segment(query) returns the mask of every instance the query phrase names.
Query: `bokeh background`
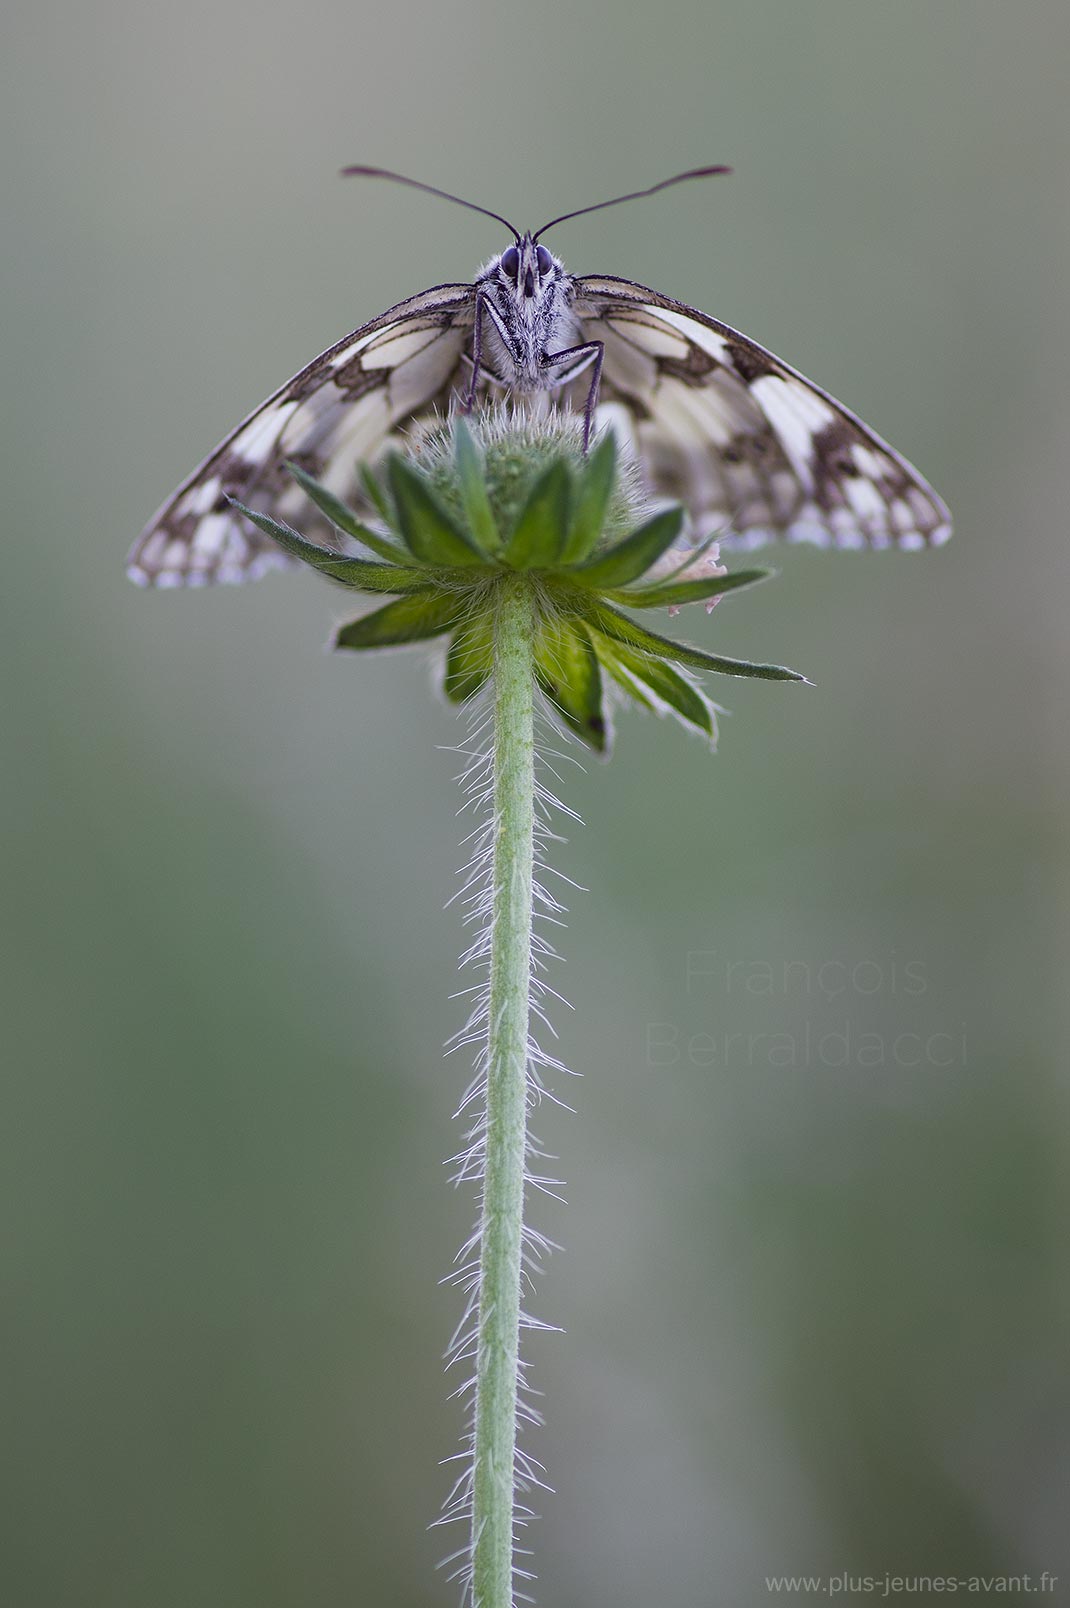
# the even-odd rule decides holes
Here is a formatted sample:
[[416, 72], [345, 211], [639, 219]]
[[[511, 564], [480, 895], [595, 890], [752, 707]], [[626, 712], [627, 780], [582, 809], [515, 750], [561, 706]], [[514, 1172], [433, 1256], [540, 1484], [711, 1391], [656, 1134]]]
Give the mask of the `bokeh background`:
[[4, 22], [2, 711], [5, 1324], [2, 1599], [14, 1608], [308, 1608], [453, 1602], [436, 1560], [460, 1540], [432, 1530], [460, 1423], [439, 1363], [459, 1305], [439, 1283], [474, 1214], [441, 1165], [460, 1140], [451, 1116], [469, 1069], [440, 1046], [461, 1019], [456, 986], [459, 720], [435, 696], [420, 652], [356, 662], [321, 651], [346, 602], [313, 576], [272, 577], [247, 590], [146, 596], [123, 578], [126, 548], [155, 504], [246, 410], [340, 334], [426, 284], [464, 277], [502, 241], [493, 224], [409, 192], [335, 179], [346, 160], [392, 164], [531, 223], [704, 161], [731, 161], [737, 175], [567, 225], [552, 242], [575, 271], [614, 271], [664, 289], [741, 327], [843, 397], [921, 466], [954, 507], [956, 541], [931, 556], [783, 553], [779, 581], [690, 622], [703, 644], [805, 669], [814, 689], [726, 683], [719, 755], [652, 719], [625, 717], [612, 765], [568, 766], [567, 797], [584, 818], [556, 862], [579, 883], [556, 982], [576, 1008], [557, 1012], [572, 1115], [545, 1107], [536, 1126], [567, 1181], [568, 1208], [540, 1201], [535, 1222], [561, 1244], [535, 1308], [567, 1331], [530, 1343], [548, 1425], [526, 1439], [555, 1488], [534, 1531], [539, 1601], [588, 1608], [698, 1608], [766, 1603], [770, 1574], [1057, 1574], [1067, 1590], [1067, 829], [1070, 15], [1064, 5], [990, 0], [660, 0], [659, 5], [239, 3], [13, 3]]

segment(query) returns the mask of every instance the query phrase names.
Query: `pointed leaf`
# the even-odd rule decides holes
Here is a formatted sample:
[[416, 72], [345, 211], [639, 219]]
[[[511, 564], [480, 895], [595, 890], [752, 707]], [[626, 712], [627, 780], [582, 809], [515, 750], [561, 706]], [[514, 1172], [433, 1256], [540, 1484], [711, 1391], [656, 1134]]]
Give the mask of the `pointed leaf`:
[[448, 650], [444, 687], [445, 695], [453, 702], [461, 703], [475, 694], [485, 683], [493, 671], [494, 631], [493, 615], [489, 609], [461, 622], [455, 631]]
[[613, 488], [616, 465], [617, 447], [616, 438], [612, 429], [608, 429], [589, 456], [582, 474], [569, 532], [559, 562], [570, 564], [582, 562], [593, 552], [603, 530]]
[[362, 524], [340, 499], [295, 464], [289, 462], [286, 466], [291, 475], [334, 527], [390, 561], [408, 562], [410, 556], [399, 544], [372, 531]]
[[600, 663], [609, 674], [630, 698], [652, 712], [661, 713], [660, 707], [647, 688], [627, 675], [621, 663], [611, 656], [610, 649], [611, 645], [607, 639], [595, 633], [593, 637]]
[[663, 709], [665, 705], [686, 723], [699, 729], [713, 741], [716, 735], [714, 711], [708, 700], [687, 678], [663, 659], [644, 654], [619, 642], [610, 643], [605, 637], [598, 639], [599, 657], [625, 690], [650, 707], [650, 699], [642, 694], [651, 693]]
[[335, 637], [335, 647], [358, 649], [383, 647], [427, 639], [443, 634], [456, 625], [465, 608], [465, 602], [454, 595], [434, 591], [430, 594], [403, 597], [340, 628]]
[[397, 520], [407, 546], [417, 559], [436, 565], [469, 566], [481, 563], [482, 556], [443, 507], [423, 478], [396, 454], [389, 457], [387, 470], [397, 510]]
[[454, 461], [460, 483], [465, 512], [471, 534], [478, 546], [487, 554], [495, 554], [501, 551], [501, 538], [489, 500], [482, 463], [467, 422], [461, 414], [454, 419]]
[[580, 611], [591, 626], [613, 640], [618, 641], [671, 661], [697, 668], [713, 670], [725, 674], [774, 680], [807, 681], [806, 677], [783, 666], [754, 663], [713, 655], [649, 631], [608, 604], [597, 603], [593, 601], [585, 607], [580, 603]]
[[389, 503], [383, 488], [375, 474], [368, 464], [362, 462], [358, 467], [359, 476], [366, 495], [388, 528], [392, 526], [393, 518]]
[[557, 619], [544, 622], [540, 627], [535, 653], [537, 681], [563, 722], [596, 752], [603, 753], [607, 750], [608, 732], [599, 664], [590, 635], [584, 627], [573, 619]]
[[656, 515], [613, 547], [572, 571], [570, 578], [580, 584], [599, 590], [621, 587], [645, 574], [679, 536], [685, 514], [681, 507], [675, 506]]
[[289, 526], [249, 508], [232, 498], [231, 502], [252, 522], [286, 552], [324, 574], [350, 587], [370, 592], [408, 593], [429, 589], [429, 583], [426, 573], [417, 569], [347, 557], [308, 542]]
[[566, 464], [559, 460], [553, 464], [537, 479], [506, 546], [504, 555], [506, 562], [515, 569], [524, 570], [548, 567], [557, 563], [566, 536], [571, 488], [571, 478]]
[[723, 575], [710, 574], [709, 578], [678, 582], [670, 582], [622, 591], [607, 589], [603, 595], [613, 602], [640, 609], [675, 606], [711, 598], [757, 583], [773, 575], [773, 571], [766, 569], [754, 569]]

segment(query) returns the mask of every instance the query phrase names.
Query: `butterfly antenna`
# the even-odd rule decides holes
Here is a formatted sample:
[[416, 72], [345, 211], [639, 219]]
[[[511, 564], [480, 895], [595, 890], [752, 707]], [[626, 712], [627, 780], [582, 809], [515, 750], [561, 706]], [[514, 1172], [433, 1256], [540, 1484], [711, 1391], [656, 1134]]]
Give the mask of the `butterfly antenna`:
[[533, 237], [535, 241], [551, 228], [564, 221], [625, 202], [650, 196], [664, 189], [688, 180], [707, 177], [713, 175], [731, 173], [732, 168], [722, 165], [715, 165], [689, 170], [662, 181], [646, 189], [630, 193], [559, 216], [540, 228]]
[[392, 171], [370, 166], [358, 165], [350, 165], [340, 170], [343, 176], [365, 176], [382, 178], [415, 188], [455, 203], [470, 210], [480, 213], [504, 225], [510, 232], [519, 245], [520, 239], [519, 233], [512, 224], [497, 213], [438, 188]]

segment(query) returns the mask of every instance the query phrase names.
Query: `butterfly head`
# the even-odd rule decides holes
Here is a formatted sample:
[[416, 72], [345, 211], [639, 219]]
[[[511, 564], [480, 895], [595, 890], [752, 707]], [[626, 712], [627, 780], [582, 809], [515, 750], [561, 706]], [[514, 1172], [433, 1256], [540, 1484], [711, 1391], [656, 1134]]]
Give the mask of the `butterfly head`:
[[544, 297], [563, 271], [562, 263], [529, 234], [525, 234], [504, 251], [497, 262], [496, 276], [505, 291], [520, 301], [536, 302]]

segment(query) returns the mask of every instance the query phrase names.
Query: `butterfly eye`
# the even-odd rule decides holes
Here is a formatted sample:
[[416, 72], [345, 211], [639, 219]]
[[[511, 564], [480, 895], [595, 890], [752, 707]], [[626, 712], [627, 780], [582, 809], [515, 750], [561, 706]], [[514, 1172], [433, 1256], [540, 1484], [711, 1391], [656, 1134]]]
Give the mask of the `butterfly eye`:
[[519, 253], [516, 247], [510, 247], [503, 254], [500, 261], [500, 267], [507, 277], [515, 282], [519, 271]]
[[553, 266], [553, 260], [550, 253], [546, 249], [540, 245], [537, 249], [536, 253], [538, 270], [541, 276], [549, 273]]

